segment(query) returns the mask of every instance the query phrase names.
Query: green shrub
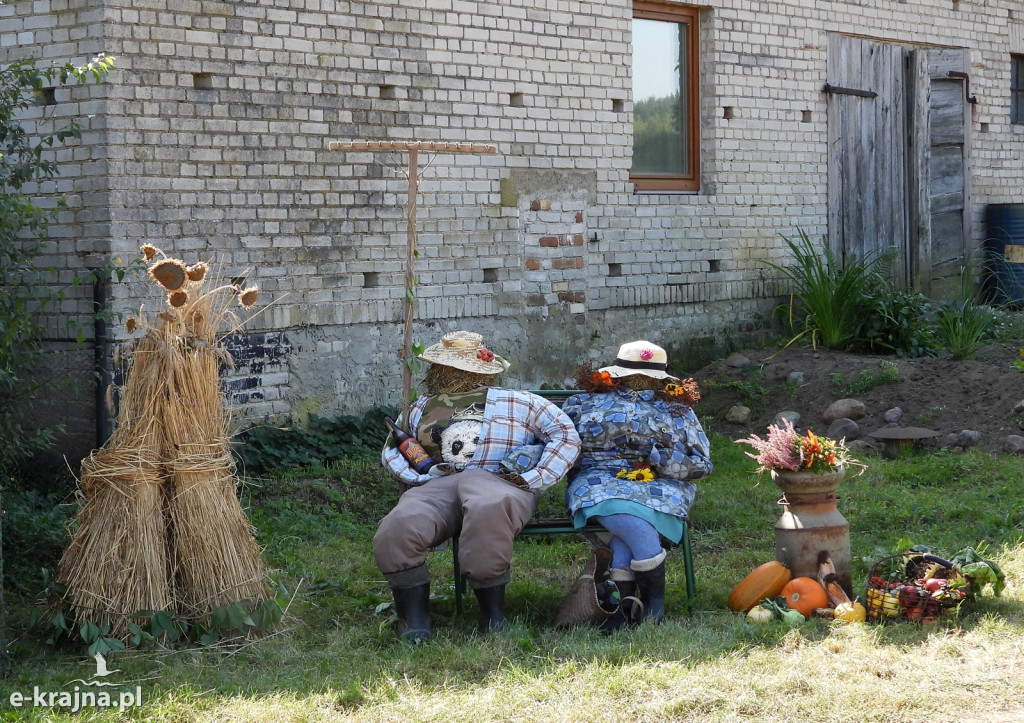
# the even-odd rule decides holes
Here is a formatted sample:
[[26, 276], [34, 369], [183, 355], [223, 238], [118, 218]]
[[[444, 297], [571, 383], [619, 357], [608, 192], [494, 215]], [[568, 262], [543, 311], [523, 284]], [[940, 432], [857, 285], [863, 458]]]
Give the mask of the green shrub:
[[869, 307], [868, 299], [871, 291], [881, 280], [876, 268], [887, 258], [877, 254], [870, 255], [863, 260], [840, 265], [829, 249], [826, 240], [821, 249], [816, 247], [804, 231], [798, 229], [799, 243], [783, 237], [796, 262], [796, 266], [782, 266], [766, 261], [761, 261], [781, 272], [792, 282], [793, 294], [799, 302], [799, 308], [790, 307], [786, 315], [791, 329], [798, 336], [809, 332], [813, 341], [829, 349], [848, 349], [855, 343], [861, 324]]
[[856, 334], [858, 340], [856, 344], [857, 350], [898, 355], [902, 358], [916, 358], [935, 355], [937, 348], [935, 324], [929, 318], [931, 307], [929, 300], [921, 293], [892, 289], [886, 284], [877, 286], [866, 294], [866, 313]]
[[954, 359], [973, 359], [988, 336], [989, 330], [995, 323], [995, 316], [990, 308], [975, 303], [971, 300], [944, 302], [939, 308], [936, 316], [940, 342], [950, 353]]
[[58, 494], [43, 494], [36, 490], [25, 490], [9, 487], [4, 489], [2, 501], [6, 515], [3, 521], [3, 543], [6, 553], [4, 561], [4, 588], [24, 595], [35, 595], [40, 593], [46, 582], [42, 569], [55, 570], [68, 539], [68, 523], [74, 512], [74, 505], [62, 504], [62, 496]]
[[233, 451], [243, 473], [249, 476], [319, 464], [329, 464], [349, 457], [380, 452], [386, 437], [386, 429], [382, 421], [383, 415], [397, 416], [393, 410], [374, 409], [360, 417], [344, 415], [329, 420], [312, 414], [306, 427], [279, 427], [265, 424], [255, 425], [242, 431], [235, 436]]
[[975, 275], [970, 267], [962, 267], [960, 275], [960, 292], [958, 300], [941, 303], [936, 314], [936, 322], [940, 342], [950, 353], [954, 359], [972, 359], [987, 338], [993, 338], [998, 319], [994, 309], [981, 303], [979, 294], [975, 288]]

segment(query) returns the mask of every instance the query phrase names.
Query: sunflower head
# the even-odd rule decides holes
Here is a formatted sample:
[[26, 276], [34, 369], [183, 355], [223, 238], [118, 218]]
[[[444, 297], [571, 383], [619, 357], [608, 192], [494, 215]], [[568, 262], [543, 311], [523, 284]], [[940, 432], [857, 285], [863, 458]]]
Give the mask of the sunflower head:
[[200, 262], [186, 267], [186, 274], [188, 279], [193, 282], [198, 282], [203, 280], [208, 270], [207, 264]]
[[244, 308], [247, 309], [251, 308], [255, 303], [258, 297], [258, 288], [255, 286], [251, 286], [242, 290], [239, 294], [239, 305]]
[[188, 300], [188, 293], [182, 290], [171, 291], [168, 297], [168, 302], [172, 307], [179, 308], [185, 305]]
[[161, 253], [159, 249], [153, 245], [146, 243], [141, 246], [140, 249], [144, 256], [145, 261], [149, 262], [159, 253]]
[[186, 266], [183, 262], [177, 259], [162, 259], [149, 267], [149, 272], [150, 276], [168, 291], [176, 291], [182, 288], [187, 278]]
[[134, 317], [128, 317], [125, 322], [125, 328], [128, 334], [133, 334], [138, 327], [138, 320]]

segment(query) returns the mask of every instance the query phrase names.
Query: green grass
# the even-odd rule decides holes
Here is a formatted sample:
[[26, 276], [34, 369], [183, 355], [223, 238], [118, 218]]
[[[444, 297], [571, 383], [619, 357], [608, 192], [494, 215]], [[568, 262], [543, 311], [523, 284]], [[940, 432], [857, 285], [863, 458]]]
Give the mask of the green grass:
[[[374, 612], [391, 598], [369, 550], [376, 523], [398, 496], [374, 458], [358, 459], [249, 484], [244, 496], [270, 565], [294, 595], [283, 625], [272, 636], [243, 645], [111, 654], [117, 681], [139, 681], [145, 703], [119, 717], [113, 713], [67, 713], [11, 708], [7, 692], [0, 700], [0, 720], [437, 721], [743, 720], [946, 721], [970, 719], [1024, 710], [1024, 686], [1017, 671], [1024, 660], [1019, 641], [1024, 630], [1019, 580], [1024, 574], [1024, 460], [980, 453], [909, 455], [897, 460], [872, 459], [865, 474], [844, 479], [839, 507], [850, 523], [854, 582], [862, 588], [872, 563], [908, 542], [929, 544], [949, 553], [984, 540], [1007, 573], [1009, 586], [1001, 599], [986, 593], [965, 616], [933, 626], [856, 624], [845, 626], [815, 619], [794, 630], [775, 624], [753, 627], [724, 607], [731, 587], [753, 567], [772, 558], [779, 492], [768, 477], [758, 478], [742, 446], [717, 436], [713, 441], [715, 472], [701, 483], [691, 522], [699, 593], [695, 615], [683, 616], [683, 573], [679, 549], [670, 552], [667, 623], [603, 636], [591, 629], [553, 631], [550, 624], [585, 542], [575, 536], [518, 540], [507, 606], [514, 623], [509, 633], [486, 638], [475, 634], [475, 602], [470, 594], [464, 615], [455, 615], [450, 550], [431, 553], [436, 639], [425, 646], [398, 643], [387, 611]], [[3, 690], [62, 689], [76, 678], [88, 678], [96, 668], [80, 649], [44, 647], [23, 628], [31, 600], [10, 601], [8, 626], [15, 669]], [[559, 508], [555, 492], [544, 503]]]

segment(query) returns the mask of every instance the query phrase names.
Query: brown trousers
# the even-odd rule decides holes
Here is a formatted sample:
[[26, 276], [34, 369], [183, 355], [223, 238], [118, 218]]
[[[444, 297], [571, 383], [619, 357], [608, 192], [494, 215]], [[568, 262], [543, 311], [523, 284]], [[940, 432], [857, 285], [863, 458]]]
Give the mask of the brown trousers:
[[397, 505], [381, 521], [373, 540], [373, 550], [376, 563], [392, 587], [409, 587], [429, 582], [430, 576], [425, 564], [426, 551], [459, 534], [459, 564], [471, 587], [475, 589], [507, 584], [510, 578], [510, 566], [514, 539], [537, 509], [540, 494], [520, 489], [486, 471], [472, 469], [448, 476], [436, 478], [421, 486], [410, 488], [400, 498]]

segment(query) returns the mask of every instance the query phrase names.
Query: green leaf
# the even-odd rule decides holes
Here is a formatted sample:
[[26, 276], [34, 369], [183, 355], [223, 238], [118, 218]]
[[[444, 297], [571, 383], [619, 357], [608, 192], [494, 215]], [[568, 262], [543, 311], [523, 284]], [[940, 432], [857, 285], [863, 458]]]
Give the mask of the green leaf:
[[91, 643], [99, 637], [99, 630], [95, 623], [87, 620], [80, 626], [80, 634], [83, 640], [87, 643]]

